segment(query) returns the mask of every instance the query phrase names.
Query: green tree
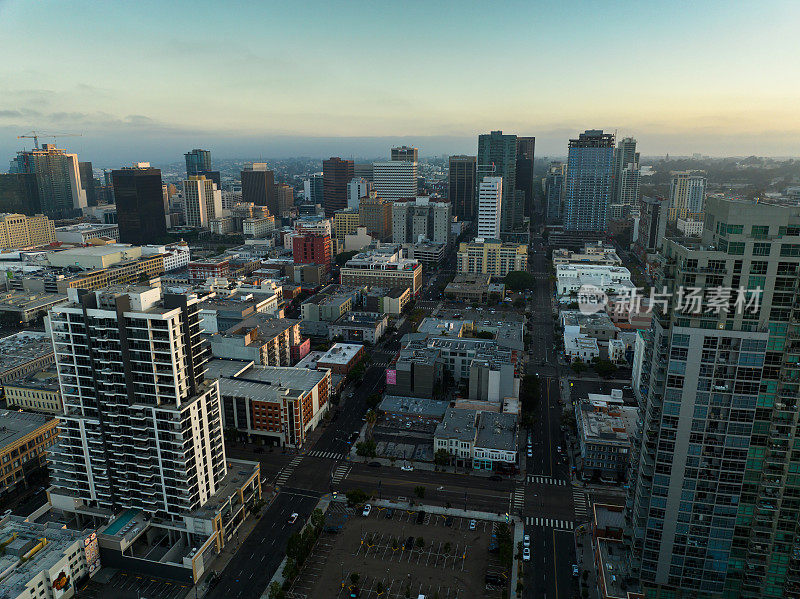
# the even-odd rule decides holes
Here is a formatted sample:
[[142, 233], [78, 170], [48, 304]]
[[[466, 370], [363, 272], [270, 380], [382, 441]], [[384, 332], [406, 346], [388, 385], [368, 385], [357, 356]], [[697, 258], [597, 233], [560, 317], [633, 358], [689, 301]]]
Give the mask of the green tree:
[[359, 505], [367, 500], [368, 496], [363, 490], [358, 488], [346, 491], [345, 495], [350, 506]]
[[350, 580], [353, 585], [357, 585], [359, 581], [360, 577], [360, 575], [356, 572], [352, 572], [350, 575]]
[[425, 487], [420, 485], [421, 486], [416, 486], [414, 490], [415, 494], [418, 498], [423, 499], [425, 496]]
[[311, 523], [314, 528], [318, 530], [324, 526], [325, 518], [324, 514], [321, 509], [316, 508], [311, 515]]
[[348, 252], [343, 252], [337, 255], [335, 259], [336, 264], [341, 267], [342, 266], [359, 252], [357, 251], [346, 251]]
[[524, 271], [512, 271], [505, 276], [504, 281], [507, 290], [516, 291], [523, 291], [531, 289], [535, 286], [536, 278], [531, 274]]
[[381, 401], [381, 395], [378, 393], [373, 393], [368, 396], [366, 400], [366, 404], [369, 409], [373, 409], [377, 408]]
[[513, 302], [513, 306], [517, 308], [523, 308], [526, 306], [526, 302], [524, 298], [518, 297]]
[[451, 458], [451, 454], [445, 449], [440, 449], [435, 452], [434, 459], [435, 464], [441, 466], [445, 466], [449, 464]]
[[425, 542], [423, 538], [424, 537], [418, 537], [416, 540], [416, 546], [420, 549], [421, 549], [425, 546]]
[[586, 366], [584, 362], [580, 358], [576, 358], [571, 365], [572, 370], [577, 374], [579, 374], [585, 370], [586, 370]]
[[356, 443], [356, 451], [357, 455], [364, 457], [369, 457], [371, 458], [376, 456], [376, 444], [374, 440], [369, 439], [362, 442]]
[[286, 596], [281, 586], [281, 584], [276, 581], [270, 584], [269, 589], [269, 596], [268, 594], [269, 599], [282, 599]]

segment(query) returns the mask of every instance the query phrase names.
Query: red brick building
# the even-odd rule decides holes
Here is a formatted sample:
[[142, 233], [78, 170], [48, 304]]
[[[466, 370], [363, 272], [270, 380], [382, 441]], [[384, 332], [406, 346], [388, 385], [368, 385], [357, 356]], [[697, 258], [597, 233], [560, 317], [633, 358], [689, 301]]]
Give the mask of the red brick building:
[[295, 264], [320, 264], [325, 266], [328, 272], [330, 269], [332, 254], [332, 244], [330, 236], [316, 233], [307, 233], [293, 238], [293, 258]]

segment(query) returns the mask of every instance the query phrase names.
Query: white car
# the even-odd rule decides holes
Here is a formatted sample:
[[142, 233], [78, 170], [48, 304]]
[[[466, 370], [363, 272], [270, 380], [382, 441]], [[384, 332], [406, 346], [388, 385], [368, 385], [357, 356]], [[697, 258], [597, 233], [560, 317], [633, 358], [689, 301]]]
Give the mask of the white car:
[[472, 519], [469, 523], [469, 530], [475, 530], [477, 525], [477, 524], [476, 520]]
[[414, 470], [414, 467], [410, 465], [404, 465], [400, 467], [401, 471], [404, 471], [409, 472]]
[[530, 547], [530, 535], [526, 534], [523, 537], [523, 547]]
[[524, 547], [522, 553], [523, 561], [530, 561], [531, 556], [531, 552], [529, 547]]
[[299, 516], [299, 514], [297, 513], [292, 513], [289, 518], [288, 521], [289, 524], [294, 524], [297, 520]]
[[369, 516], [372, 507], [371, 504], [366, 504], [363, 509], [362, 514], [362, 516], [366, 517]]

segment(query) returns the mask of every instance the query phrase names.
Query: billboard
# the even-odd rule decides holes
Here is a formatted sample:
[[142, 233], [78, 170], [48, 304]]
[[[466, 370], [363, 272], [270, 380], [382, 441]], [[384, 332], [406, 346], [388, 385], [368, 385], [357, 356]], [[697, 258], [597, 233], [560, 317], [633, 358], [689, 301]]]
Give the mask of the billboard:
[[392, 370], [388, 369], [386, 371], [386, 384], [389, 385], [396, 385], [396, 370]]
[[100, 568], [100, 562], [98, 541], [95, 531], [90, 536], [84, 539], [84, 548], [85, 558], [90, 576]]

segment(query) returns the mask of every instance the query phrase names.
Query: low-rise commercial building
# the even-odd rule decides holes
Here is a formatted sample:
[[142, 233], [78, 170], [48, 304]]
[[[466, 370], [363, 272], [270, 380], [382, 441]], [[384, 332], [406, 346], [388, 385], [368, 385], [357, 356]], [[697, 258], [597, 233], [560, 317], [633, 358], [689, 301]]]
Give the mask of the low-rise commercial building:
[[636, 406], [624, 406], [622, 390], [614, 389], [610, 395], [598, 394], [589, 394], [587, 398], [580, 399], [575, 406], [575, 411], [581, 460], [579, 466], [582, 470], [584, 478], [589, 478], [595, 474], [608, 479], [623, 480], [628, 464], [632, 438], [635, 432], [638, 418]]
[[77, 224], [59, 227], [55, 229], [56, 240], [63, 243], [77, 244], [81, 245], [86, 244], [93, 239], [102, 239], [119, 241], [119, 228], [117, 224], [92, 223], [77, 223]]
[[702, 235], [703, 227], [703, 221], [699, 220], [683, 219], [679, 218], [676, 225], [679, 232], [683, 234], [686, 237], [699, 237]]
[[371, 252], [358, 254], [348, 261], [340, 270], [340, 279], [342, 285], [360, 285], [390, 287], [408, 287], [414, 296], [418, 294], [422, 285], [422, 265], [416, 260], [404, 258], [401, 251], [390, 254], [378, 252]]
[[264, 217], [247, 218], [242, 221], [242, 232], [245, 237], [257, 238], [263, 238], [265, 237], [275, 230], [275, 217], [271, 215]]
[[468, 243], [461, 243], [457, 254], [458, 272], [474, 274], [487, 274], [497, 277], [502, 277], [513, 271], [527, 271], [528, 245], [501, 241], [496, 239], [489, 239], [477, 238], [473, 241]]
[[516, 415], [470, 409], [456, 408], [448, 408], [441, 423], [437, 426], [434, 436], [434, 452], [443, 451], [450, 455], [450, 461], [453, 465], [483, 470], [516, 471], [518, 462], [517, 443], [518, 428]]
[[590, 264], [604, 266], [622, 266], [622, 261], [613, 247], [604, 245], [603, 242], [587, 242], [582, 251], [574, 251], [564, 248], [554, 249], [552, 253], [552, 261], [554, 265], [569, 264]]
[[344, 240], [346, 236], [354, 233], [361, 226], [360, 223], [359, 209], [355, 207], [338, 210], [334, 214], [334, 222], [333, 227], [336, 240]]
[[26, 476], [47, 465], [47, 451], [56, 441], [58, 434], [58, 420], [48, 415], [6, 410], [0, 410], [0, 460], [0, 496], [5, 495], [26, 484]]
[[630, 294], [635, 287], [631, 280], [631, 273], [626, 267], [574, 264], [556, 265], [556, 282], [557, 294], [563, 298], [576, 295], [582, 287], [591, 285], [600, 289], [608, 295], [623, 295]]
[[382, 313], [374, 312], [349, 311], [333, 322], [328, 325], [328, 335], [330, 339], [340, 338], [347, 342], [368, 342], [374, 344], [382, 337], [388, 326], [388, 316]]
[[218, 294], [200, 303], [201, 328], [207, 333], [211, 334], [226, 331], [250, 317], [261, 313], [273, 315], [279, 305], [277, 295], [267, 296], [234, 292], [228, 296]]
[[364, 298], [364, 307], [367, 312], [379, 312], [399, 316], [411, 300], [411, 292], [409, 288], [401, 287], [392, 288], [388, 289], [380, 287], [372, 287], [366, 294]]
[[50, 414], [58, 414], [62, 412], [63, 406], [58, 379], [58, 373], [54, 364], [47, 368], [7, 383], [2, 387], [7, 407]]
[[344, 375], [348, 374], [363, 358], [365, 354], [363, 345], [359, 344], [343, 343], [336, 343], [321, 356], [317, 360], [316, 364], [317, 368], [323, 368], [331, 370], [332, 374]]
[[447, 298], [450, 299], [474, 303], [484, 303], [488, 301], [489, 292], [489, 288], [491, 280], [491, 275], [487, 274], [469, 273], [457, 273], [453, 279], [445, 288], [444, 293]]
[[565, 330], [564, 339], [565, 353], [568, 358], [572, 360], [580, 360], [584, 362], [589, 362], [596, 358], [600, 358], [600, 350], [597, 339], [591, 338], [576, 332]]
[[444, 260], [447, 245], [440, 243], [423, 241], [412, 244], [404, 244], [403, 247], [410, 259], [417, 260], [425, 266], [430, 267], [434, 267]]
[[446, 401], [391, 395], [385, 395], [378, 407], [379, 414], [386, 418], [392, 419], [413, 420], [421, 423], [434, 424], [442, 421], [450, 403]]
[[329, 324], [351, 310], [361, 297], [362, 288], [354, 287], [346, 287], [335, 285], [329, 285], [301, 303], [301, 330], [306, 335], [327, 337]]
[[24, 331], [0, 339], [0, 385], [4, 385], [11, 381], [41, 370], [54, 363], [54, 354], [52, 340], [46, 332]]
[[191, 259], [191, 254], [189, 246], [184, 242], [177, 242], [177, 243], [162, 245], [147, 245], [141, 246], [143, 256], [149, 256], [159, 254], [163, 256], [164, 272], [169, 272], [183, 268], [187, 268]]
[[44, 316], [51, 307], [66, 302], [68, 296], [59, 294], [23, 292], [18, 290], [6, 292], [0, 292], [0, 316], [8, 322], [17, 323], [24, 325]]
[[[268, 366], [291, 366], [293, 362], [293, 347], [301, 348], [303, 344], [300, 328], [300, 321], [273, 317], [266, 314], [255, 314], [222, 332], [215, 333], [209, 337], [212, 355], [217, 358], [251, 361], [257, 365]], [[299, 356], [303, 349], [296, 349], [294, 355]]]
[[190, 282], [203, 282], [210, 278], [224, 278], [229, 276], [230, 272], [230, 258], [227, 256], [218, 256], [216, 257], [193, 261], [188, 264]]
[[0, 520], [0, 545], [5, 549], [0, 559], [0, 584], [3, 599], [68, 599], [76, 594], [78, 584], [97, 572], [101, 566], [97, 535], [90, 529], [81, 531], [69, 529], [65, 526], [53, 526], [51, 522], [36, 523], [22, 517], [13, 516]]
[[[224, 425], [226, 429], [234, 429], [251, 442], [257, 441], [265, 443], [298, 448], [303, 446], [309, 432], [315, 428], [328, 410], [331, 385], [331, 374], [329, 370], [317, 370], [289, 367], [265, 367], [239, 363], [244, 366], [238, 372], [222, 374], [219, 379], [220, 393], [222, 398]], [[213, 361], [206, 376], [212, 373]]]

